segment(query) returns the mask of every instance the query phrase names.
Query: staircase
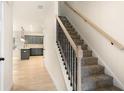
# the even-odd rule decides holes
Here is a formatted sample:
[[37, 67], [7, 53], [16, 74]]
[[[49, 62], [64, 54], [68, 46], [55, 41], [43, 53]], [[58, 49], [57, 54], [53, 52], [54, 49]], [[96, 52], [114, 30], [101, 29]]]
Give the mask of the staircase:
[[117, 87], [113, 85], [113, 77], [106, 74], [105, 74], [104, 70], [105, 68], [103, 66], [98, 64], [98, 58], [93, 56], [92, 54], [92, 50], [90, 50], [88, 49], [88, 45], [84, 43], [84, 41], [80, 36], [75, 29], [70, 23], [67, 18], [63, 16], [59, 16], [60, 19], [63, 24], [67, 30], [69, 34], [73, 40], [76, 45], [81, 45], [81, 47], [83, 51], [83, 57], [81, 65], [81, 90], [84, 91], [120, 91], [122, 90]]

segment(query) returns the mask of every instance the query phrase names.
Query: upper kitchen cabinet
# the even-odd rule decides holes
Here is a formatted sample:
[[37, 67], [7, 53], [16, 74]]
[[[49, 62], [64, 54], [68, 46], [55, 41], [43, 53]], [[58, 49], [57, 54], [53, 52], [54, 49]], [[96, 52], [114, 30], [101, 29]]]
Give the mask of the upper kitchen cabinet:
[[43, 36], [37, 36], [29, 35], [25, 35], [25, 40], [26, 42], [24, 43], [29, 44], [43, 44]]

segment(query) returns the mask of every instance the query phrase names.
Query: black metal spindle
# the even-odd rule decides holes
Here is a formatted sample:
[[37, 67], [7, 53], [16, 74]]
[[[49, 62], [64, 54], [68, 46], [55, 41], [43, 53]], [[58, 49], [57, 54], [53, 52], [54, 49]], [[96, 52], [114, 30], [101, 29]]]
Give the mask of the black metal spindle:
[[75, 75], [75, 90], [77, 90], [77, 74], [78, 76], [77, 71], [77, 56], [76, 58], [75, 62], [76, 60], [75, 65], [75, 72], [76, 70]]
[[71, 44], [69, 42], [69, 81], [71, 77]]
[[67, 53], [66, 54], [67, 47], [66, 49], [67, 44], [67, 40], [66, 35], [64, 40], [65, 42], [64, 46], [65, 48], [64, 54], [65, 56], [66, 65], [65, 63], [66, 69], [67, 72], [67, 61], [66, 57]]
[[[66, 52], [67, 50], [67, 47], [66, 49], [67, 44], [65, 44], [65, 58], [67, 54]], [[67, 42], [67, 39], [65, 37], [65, 42]], [[64, 63], [65, 67], [66, 69], [66, 63]]]
[[72, 86], [72, 55], [71, 57], [72, 53], [71, 55], [72, 49], [71, 45], [70, 48], [70, 86]]
[[[66, 58], [67, 64], [67, 75], [69, 72], [69, 67], [68, 62], [69, 64], [68, 57], [68, 39], [67, 42], [67, 52], [66, 50], [67, 54]], [[69, 75], [68, 76], [69, 78]]]
[[73, 51], [73, 92], [75, 89], [75, 81], [74, 83], [75, 79], [74, 77], [75, 73], [74, 75], [75, 70], [74, 72], [75, 68], [74, 70], [75, 64], [74, 66], [75, 58], [74, 49]]

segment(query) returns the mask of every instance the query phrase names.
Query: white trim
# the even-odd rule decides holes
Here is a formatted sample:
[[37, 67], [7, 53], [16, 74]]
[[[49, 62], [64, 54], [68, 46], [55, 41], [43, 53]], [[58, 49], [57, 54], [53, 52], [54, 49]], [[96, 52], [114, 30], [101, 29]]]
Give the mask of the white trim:
[[[2, 2], [0, 0], [0, 58], [1, 56], [1, 40], [2, 42], [1, 38], [2, 34], [1, 36], [2, 28]], [[0, 91], [1, 89], [1, 71], [2, 73], [1, 68], [2, 63], [0, 63]]]
[[[0, 37], [1, 41], [0, 43], [1, 45], [1, 55], [0, 56], [4, 57], [3, 56], [3, 43], [4, 39], [3, 41], [4, 37], [3, 38], [4, 34], [3, 31], [4, 33], [4, 2], [1, 2], [1, 39]], [[4, 75], [4, 63], [2, 61], [0, 69], [1, 67], [0, 71], [1, 69], [1, 71], [0, 75], [1, 74], [0, 80], [1, 79], [0, 91], [1, 90], [3, 90], [4, 86], [4, 81], [3, 83], [4, 79], [3, 77]]]

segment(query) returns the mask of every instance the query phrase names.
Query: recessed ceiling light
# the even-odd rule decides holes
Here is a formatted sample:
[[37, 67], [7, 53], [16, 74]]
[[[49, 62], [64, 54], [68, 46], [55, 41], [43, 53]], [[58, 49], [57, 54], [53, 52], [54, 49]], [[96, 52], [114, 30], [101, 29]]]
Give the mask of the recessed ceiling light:
[[44, 7], [42, 5], [38, 5], [38, 9], [42, 9]]

